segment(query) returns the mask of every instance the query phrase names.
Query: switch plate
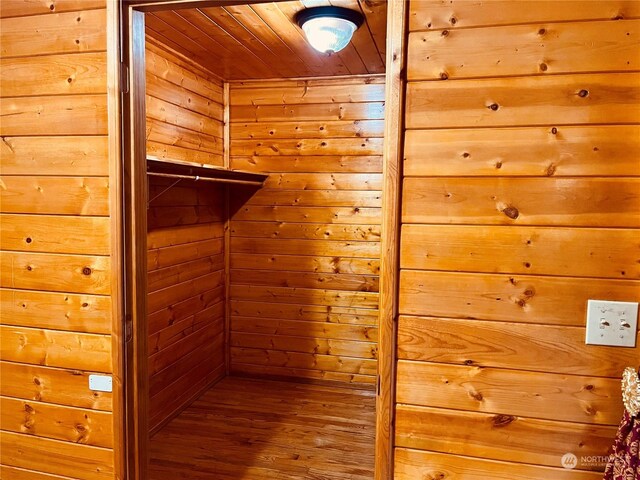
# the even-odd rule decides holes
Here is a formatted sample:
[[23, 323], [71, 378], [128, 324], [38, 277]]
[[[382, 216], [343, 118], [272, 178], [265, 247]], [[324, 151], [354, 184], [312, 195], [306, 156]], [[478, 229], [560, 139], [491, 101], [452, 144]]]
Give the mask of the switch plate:
[[90, 374], [89, 377], [89, 386], [90, 390], [97, 391], [108, 392], [112, 392], [112, 377], [107, 375], [100, 375]]
[[587, 313], [586, 344], [615, 346], [628, 347], [635, 347], [636, 343], [637, 330], [638, 302], [628, 302], [593, 300], [588, 300]]

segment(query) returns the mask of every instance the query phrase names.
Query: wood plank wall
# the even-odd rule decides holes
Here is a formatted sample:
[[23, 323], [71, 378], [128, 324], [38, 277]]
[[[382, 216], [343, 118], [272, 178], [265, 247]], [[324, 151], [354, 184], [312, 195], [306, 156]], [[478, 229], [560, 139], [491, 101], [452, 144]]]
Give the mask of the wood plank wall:
[[384, 83], [384, 76], [362, 78], [298, 81], [272, 81], [232, 83], [230, 87], [230, 151], [232, 168], [271, 173], [264, 188], [232, 208], [230, 256], [231, 373], [253, 374], [329, 380], [365, 386], [373, 386], [376, 372], [378, 288]]
[[[406, 103], [397, 394], [395, 479], [400, 480], [421, 478], [472, 479], [598, 479], [604, 464], [581, 462], [583, 456], [605, 455], [613, 440], [622, 411], [619, 380], [624, 366], [638, 366], [640, 350], [584, 345], [586, 299], [640, 301], [640, 178], [640, 76], [640, 3], [623, 1], [577, 2], [448, 2], [415, 0], [410, 3]], [[579, 458], [574, 471], [561, 468], [561, 457], [570, 451]]]
[[[215, 184], [185, 180], [170, 188], [175, 180], [152, 178], [149, 184], [148, 237], [148, 280], [149, 424], [152, 434], [211, 385], [225, 375], [225, 298], [224, 225], [226, 213], [226, 188]], [[160, 45], [147, 41], [147, 142], [148, 154], [156, 157], [218, 165], [222, 165], [223, 93], [222, 85], [197, 66], [181, 59]]]
[[223, 88], [221, 82], [196, 64], [175, 53], [168, 47], [147, 36], [146, 47], [146, 73], [147, 89], [146, 102], [147, 124], [146, 128], [147, 144], [147, 154], [153, 158], [179, 160], [218, 166], [223, 166]]
[[114, 427], [112, 394], [90, 391], [88, 383], [89, 373], [112, 374], [112, 318], [111, 279], [116, 260], [112, 259], [109, 175], [107, 93], [107, 14], [104, 0], [30, 2], [3, 0], [0, 7], [0, 84], [2, 180], [0, 184], [1, 208], [1, 251], [0, 303], [2, 315], [0, 361], [0, 419], [1, 435], [0, 476], [4, 479], [57, 478], [114, 479]]
[[[187, 180], [165, 192], [152, 202], [149, 210], [148, 265], [149, 393], [150, 397], [149, 416], [150, 431], [154, 431], [225, 374], [224, 315], [224, 225], [225, 197], [224, 188], [203, 184], [197, 186]], [[163, 179], [153, 179], [150, 185], [150, 199], [159, 194], [174, 182]]]

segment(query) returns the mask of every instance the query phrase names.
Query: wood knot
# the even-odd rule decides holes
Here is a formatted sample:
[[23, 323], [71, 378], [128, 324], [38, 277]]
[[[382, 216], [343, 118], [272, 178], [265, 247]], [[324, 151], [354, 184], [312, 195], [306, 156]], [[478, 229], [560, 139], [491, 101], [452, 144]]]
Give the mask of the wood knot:
[[447, 80], [449, 77], [447, 73], [446, 72], [442, 72], [441, 74], [440, 72], [440, 78], [443, 80]]
[[32, 239], [31, 237], [27, 237], [25, 240], [26, 243], [28, 244], [32, 243]]
[[29, 264], [26, 268], [27, 271], [32, 271], [33, 269], [34, 268], [30, 265]]
[[501, 414], [499, 415], [495, 415], [492, 419], [493, 426], [497, 428], [501, 428], [507, 426], [511, 423], [516, 420], [516, 416], [508, 415]]
[[499, 105], [495, 103], [493, 103], [487, 107], [493, 111], [497, 111], [499, 109]]
[[453, 15], [450, 19], [450, 23], [453, 25], [455, 25], [457, 22], [457, 18], [454, 16]]
[[588, 384], [584, 386], [585, 390], [586, 390], [590, 391], [594, 389], [594, 385]]
[[91, 275], [92, 271], [90, 267], [85, 267], [82, 269], [82, 273], [85, 275]]
[[538, 35], [543, 36], [541, 35], [545, 35], [547, 31], [546, 30], [545, 28], [540, 28], [538, 31]]
[[41, 382], [39, 378], [35, 377], [34, 376], [33, 383], [36, 385], [40, 386], [41, 384]]
[[473, 365], [474, 363], [474, 361], [469, 359], [467, 360], [465, 360], [464, 363], [466, 365]]
[[449, 35], [449, 31], [447, 30], [443, 30], [441, 34], [441, 35], [445, 37]]
[[469, 395], [476, 400], [480, 402], [484, 401], [483, 400], [483, 395], [479, 392], [469, 392]]
[[82, 304], [82, 308], [86, 308], [90, 305], [86, 302], [83, 302]]
[[548, 176], [552, 176], [555, 174], [557, 167], [553, 164], [554, 163], [550, 164], [546, 171], [546, 175]]
[[558, 129], [555, 127], [554, 126], [551, 130], [551, 132], [554, 136], [555, 135], [558, 133]]
[[544, 72], [548, 70], [548, 68], [547, 64], [543, 62], [539, 66], [540, 71]]
[[506, 216], [510, 218], [516, 220], [519, 216], [519, 211], [516, 207], [510, 206], [506, 206], [502, 211]]
[[589, 94], [589, 91], [585, 89], [581, 89], [578, 93], [578, 96], [582, 98], [586, 98]]
[[35, 409], [28, 404], [25, 404], [24, 407], [25, 412], [27, 412], [29, 414], [33, 414], [35, 410], [33, 410]]

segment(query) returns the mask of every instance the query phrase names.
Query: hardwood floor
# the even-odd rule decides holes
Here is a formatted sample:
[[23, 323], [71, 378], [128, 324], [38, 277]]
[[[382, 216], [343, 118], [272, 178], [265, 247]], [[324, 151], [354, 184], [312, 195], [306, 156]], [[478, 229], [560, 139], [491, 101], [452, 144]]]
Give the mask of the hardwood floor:
[[306, 479], [319, 480], [369, 480], [374, 477], [375, 392], [305, 384], [228, 377], [211, 389], [156, 434], [150, 441], [150, 480], [178, 479], [247, 480], [277, 479], [286, 480]]

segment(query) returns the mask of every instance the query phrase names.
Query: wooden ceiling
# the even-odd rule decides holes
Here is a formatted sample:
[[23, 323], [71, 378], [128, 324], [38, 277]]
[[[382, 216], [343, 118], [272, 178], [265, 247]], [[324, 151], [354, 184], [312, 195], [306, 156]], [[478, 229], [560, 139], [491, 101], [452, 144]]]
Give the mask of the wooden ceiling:
[[[198, 8], [151, 12], [146, 14], [147, 35], [157, 41], [192, 59], [225, 80], [305, 77], [384, 73], [386, 30], [386, 0], [295, 0], [222, 7]], [[330, 5], [339, 6], [361, 11], [366, 19], [363, 25], [357, 30], [351, 43], [342, 51], [331, 55], [318, 53], [307, 42], [302, 31], [294, 21], [295, 14], [305, 8]]]

